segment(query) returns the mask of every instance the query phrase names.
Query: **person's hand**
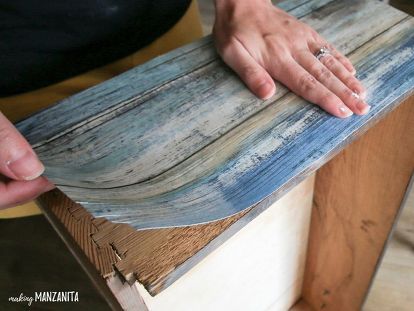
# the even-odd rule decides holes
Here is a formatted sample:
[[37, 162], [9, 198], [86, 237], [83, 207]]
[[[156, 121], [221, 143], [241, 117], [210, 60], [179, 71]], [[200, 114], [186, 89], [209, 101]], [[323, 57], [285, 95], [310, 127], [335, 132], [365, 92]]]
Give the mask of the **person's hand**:
[[[353, 113], [364, 114], [368, 112], [371, 107], [364, 102], [366, 94], [365, 89], [355, 77], [355, 70], [350, 61], [327, 42], [313, 29], [282, 10], [273, 6], [270, 0], [216, 0], [216, 17], [213, 34], [217, 50], [223, 59], [240, 77], [251, 91], [262, 99], [267, 99], [274, 95], [276, 87], [273, 79], [278, 80], [295, 93], [311, 102], [316, 104], [331, 114], [341, 118], [349, 116]], [[314, 55], [323, 47], [327, 47], [332, 53], [322, 57], [318, 60]]]
[[46, 178], [40, 176], [44, 170], [43, 166], [29, 144], [6, 117], [0, 111], [0, 209], [14, 206], [31, 200], [35, 198], [39, 195], [54, 188], [54, 185], [49, 182]]

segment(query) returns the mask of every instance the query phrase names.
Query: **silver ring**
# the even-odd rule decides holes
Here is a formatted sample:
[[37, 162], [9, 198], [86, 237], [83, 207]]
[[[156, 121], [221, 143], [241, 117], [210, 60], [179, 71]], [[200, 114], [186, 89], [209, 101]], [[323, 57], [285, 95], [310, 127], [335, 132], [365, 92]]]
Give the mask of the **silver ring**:
[[321, 47], [317, 53], [316, 52], [315, 57], [319, 60], [323, 57], [327, 55], [330, 55], [331, 53], [331, 51], [325, 46], [323, 47]]

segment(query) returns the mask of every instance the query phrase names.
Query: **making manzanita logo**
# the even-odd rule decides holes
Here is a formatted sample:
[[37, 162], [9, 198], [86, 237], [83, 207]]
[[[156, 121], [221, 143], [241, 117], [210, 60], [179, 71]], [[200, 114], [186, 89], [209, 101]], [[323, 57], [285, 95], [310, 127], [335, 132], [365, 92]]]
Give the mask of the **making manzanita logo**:
[[34, 302], [79, 302], [79, 296], [77, 291], [67, 291], [63, 292], [53, 291], [43, 291], [41, 292], [35, 292], [33, 296], [27, 296], [22, 293], [16, 297], [9, 297], [9, 302], [27, 303], [28, 307]]

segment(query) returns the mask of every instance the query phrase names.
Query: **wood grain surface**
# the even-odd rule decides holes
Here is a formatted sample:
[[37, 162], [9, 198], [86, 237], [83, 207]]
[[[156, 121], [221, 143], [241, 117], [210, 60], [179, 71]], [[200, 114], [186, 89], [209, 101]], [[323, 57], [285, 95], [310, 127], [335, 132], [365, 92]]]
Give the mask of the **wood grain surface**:
[[266, 101], [258, 100], [218, 58], [209, 37], [162, 56], [106, 82], [69, 98], [16, 125], [33, 146], [46, 166], [46, 174], [64, 193], [87, 209], [93, 216], [102, 217], [114, 222], [126, 223], [137, 229], [190, 225], [217, 220], [233, 215], [254, 205], [270, 195], [280, 195], [319, 167], [341, 150], [361, 132], [397, 106], [412, 92], [414, 83], [414, 49], [413, 18], [376, 0], [353, 1], [286, 1], [282, 6], [312, 26], [351, 58], [356, 66], [360, 78], [369, 90], [368, 101], [373, 107], [367, 116], [354, 116], [345, 120], [335, 118], [296, 96], [279, 84], [277, 95]]
[[317, 172], [315, 187], [315, 194], [309, 244], [309, 250], [303, 290], [303, 298], [314, 310], [360, 310], [383, 252], [392, 227], [394, 223], [414, 169], [414, 97], [406, 101], [377, 125], [372, 128], [360, 139], [352, 144]]

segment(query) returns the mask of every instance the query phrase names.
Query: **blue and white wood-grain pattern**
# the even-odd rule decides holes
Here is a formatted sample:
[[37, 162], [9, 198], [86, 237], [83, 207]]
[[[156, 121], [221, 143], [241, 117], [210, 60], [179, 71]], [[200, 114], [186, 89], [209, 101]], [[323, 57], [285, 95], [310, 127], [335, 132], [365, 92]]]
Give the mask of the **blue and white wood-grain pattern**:
[[21, 122], [17, 126], [33, 146], [46, 167], [46, 176], [71, 198], [80, 203], [95, 216], [102, 216], [112, 221], [127, 223], [138, 229], [197, 224], [227, 217], [258, 203], [270, 195], [275, 198], [284, 193], [342, 149], [356, 136], [398, 105], [403, 99], [412, 94], [414, 87], [414, 19], [375, 0], [331, 1], [296, 0], [283, 2], [282, 7], [312, 26], [351, 58], [357, 69], [358, 75], [368, 89], [368, 102], [373, 106], [368, 115], [352, 117], [344, 120], [333, 117], [291, 93], [280, 84], [274, 97], [266, 101], [259, 100], [247, 90], [243, 83], [219, 60], [209, 37], [164, 55], [104, 83], [73, 96]]

